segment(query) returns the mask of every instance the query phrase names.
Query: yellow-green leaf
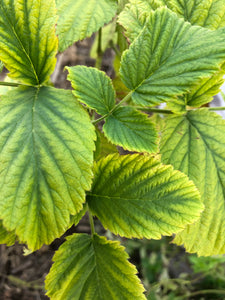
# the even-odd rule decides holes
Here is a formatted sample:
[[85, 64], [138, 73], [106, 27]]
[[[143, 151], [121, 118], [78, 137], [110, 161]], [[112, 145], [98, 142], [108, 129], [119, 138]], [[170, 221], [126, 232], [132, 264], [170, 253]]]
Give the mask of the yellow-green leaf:
[[155, 127], [147, 115], [140, 112], [131, 107], [120, 107], [109, 115], [106, 119], [105, 123], [103, 127], [103, 131], [108, 139], [110, 141], [114, 144], [118, 145], [122, 147], [126, 150], [141, 152], [147, 152], [152, 153], [157, 151], [157, 138], [158, 136]]
[[176, 102], [178, 96], [186, 93], [204, 78], [209, 76], [220, 70], [221, 65], [225, 59], [225, 45], [224, 41], [225, 35], [225, 30], [213, 31], [196, 26], [192, 26], [165, 8], [152, 12], [147, 23], [140, 34], [131, 45], [129, 50], [125, 51], [122, 57], [121, 70], [121, 76], [126, 86], [133, 91], [132, 98], [135, 103], [142, 105], [155, 105], [164, 102]]
[[60, 0], [56, 0], [57, 11], [59, 18], [57, 25], [57, 34], [59, 38], [59, 50], [63, 51], [75, 42], [83, 39], [90, 36], [106, 23], [107, 23], [115, 16], [117, 8], [117, 0], [75, 0], [66, 0], [62, 1]]
[[70, 91], [56, 89], [49, 87], [38, 88], [18, 88], [1, 97], [0, 106], [0, 217], [3, 220], [3, 224], [8, 231], [15, 231], [20, 241], [27, 243], [29, 248], [33, 250], [38, 249], [44, 243], [48, 244], [61, 235], [70, 225], [70, 215], [76, 215], [82, 208], [85, 201], [85, 190], [89, 190], [91, 185], [93, 156], [95, 134], [87, 113], [76, 100]]
[[127, 260], [128, 256], [123, 247], [116, 241], [107, 241], [105, 237], [101, 237], [95, 234], [92, 237], [85, 234], [76, 234], [67, 238], [67, 240], [59, 249], [55, 254], [53, 258], [54, 263], [49, 273], [46, 278], [46, 283], [47, 295], [53, 300], [72, 300], [70, 299], [84, 300], [143, 300], [147, 298], [143, 295], [144, 289], [136, 275], [137, 271], [135, 267]]
[[225, 254], [225, 155], [225, 121], [218, 115], [205, 109], [189, 112], [184, 116], [176, 116], [167, 118], [166, 126], [162, 136], [161, 150], [164, 163], [171, 163], [176, 168], [187, 174], [194, 182], [200, 191], [203, 202], [204, 200], [205, 209], [201, 217], [196, 223], [187, 226], [187, 228], [176, 236], [174, 242], [180, 245], [184, 245], [188, 252], [196, 252], [201, 256], [220, 254]]
[[203, 205], [197, 189], [192, 182], [188, 180], [187, 176], [178, 171], [174, 171], [172, 166], [162, 165], [158, 157], [146, 155], [129, 155], [121, 156], [114, 154], [100, 160], [95, 164], [94, 173], [94, 180], [91, 192], [88, 192], [87, 201], [92, 213], [97, 216], [102, 223], [104, 227], [116, 234], [130, 238], [134, 237], [139, 238], [149, 238], [160, 239], [162, 235], [169, 235], [181, 231], [188, 224], [192, 223], [198, 219], [203, 208]]
[[5, 245], [10, 246], [14, 244], [16, 240], [16, 237], [15, 232], [8, 232], [4, 227], [2, 223], [2, 220], [0, 220], [0, 244], [7, 244]]
[[74, 94], [80, 102], [85, 103], [89, 107], [96, 110], [99, 114], [104, 115], [108, 113], [115, 105], [115, 92], [112, 83], [111, 79], [103, 72], [95, 68], [88, 67], [82, 66], [77, 66], [73, 67], [67, 68], [69, 71], [68, 80], [70, 80], [72, 85]]
[[43, 0], [0, 0], [0, 58], [3, 62], [6, 68], [10, 71], [9, 76], [13, 78], [32, 85], [38, 85], [48, 81], [52, 72], [54, 71], [56, 60], [55, 56], [57, 52], [58, 42], [55, 33], [56, 16], [55, 1], [51, 0], [47, 1]]

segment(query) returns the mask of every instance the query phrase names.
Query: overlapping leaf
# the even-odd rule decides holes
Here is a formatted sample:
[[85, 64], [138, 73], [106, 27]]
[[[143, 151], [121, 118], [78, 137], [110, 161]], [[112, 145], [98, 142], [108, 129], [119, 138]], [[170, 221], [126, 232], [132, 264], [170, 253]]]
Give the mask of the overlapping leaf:
[[150, 15], [151, 11], [161, 7], [163, 4], [161, 0], [130, 0], [128, 5], [126, 5], [125, 9], [121, 12], [118, 18], [118, 22], [124, 27], [126, 31], [126, 35], [129, 39], [132, 42], [139, 34], [144, 27], [145, 24], [149, 15]]
[[0, 0], [0, 58], [10, 72], [9, 76], [11, 77], [33, 85], [38, 85], [49, 80], [49, 78], [55, 67], [58, 42], [55, 34], [56, 12], [54, 0], [44, 1], [46, 0], [33, 0], [29, 1], [23, 0]]
[[14, 244], [16, 240], [16, 236], [14, 232], [10, 232], [6, 231], [6, 230], [3, 225], [1, 219], [0, 221], [0, 244], [7, 244], [5, 245], [10, 246]]
[[83, 66], [76, 66], [74, 67], [68, 68], [69, 72], [68, 78], [71, 82], [74, 89], [73, 93], [77, 97], [80, 102], [85, 103], [89, 107], [96, 110], [99, 114], [104, 115], [108, 113], [115, 105], [115, 92], [111, 81], [109, 77], [107, 77], [105, 73], [97, 69]]
[[122, 147], [127, 150], [141, 152], [147, 152], [151, 153], [157, 151], [157, 133], [155, 127], [146, 114], [141, 113], [137, 111], [131, 107], [120, 107], [107, 117], [104, 125], [103, 130], [107, 138], [113, 143]]
[[62, 245], [56, 253], [53, 259], [54, 263], [46, 279], [46, 284], [47, 294], [51, 299], [64, 300], [79, 299], [112, 300], [116, 299], [127, 300], [142, 300], [147, 298], [143, 295], [144, 289], [136, 275], [137, 271], [133, 265], [127, 261], [128, 256], [123, 247], [118, 242], [107, 241], [105, 237], [100, 237], [96, 234], [92, 237], [85, 234], [77, 234], [67, 238], [66, 242]]
[[117, 147], [110, 142], [109, 141], [100, 130], [99, 131], [97, 127], [96, 129], [96, 133], [97, 137], [96, 144], [96, 149], [94, 157], [96, 161], [97, 160], [103, 157], [109, 155], [107, 154], [118, 153]]
[[204, 109], [196, 111], [188, 112], [186, 116], [168, 118], [166, 128], [163, 134], [161, 148], [163, 161], [166, 163], [171, 163], [175, 168], [180, 170], [187, 174], [194, 182], [200, 191], [205, 207], [205, 209], [199, 221], [192, 225], [190, 225], [183, 231], [177, 235], [174, 242], [180, 245], [183, 243], [188, 252], [196, 252], [200, 255], [208, 255], [221, 254], [225, 252], [225, 221], [224, 217], [225, 211], [225, 121], [215, 114]]
[[117, 0], [91, 0], [93, 1], [79, 0], [74, 1], [72, 0], [56, 0], [57, 9], [59, 17], [57, 25], [57, 32], [59, 39], [59, 50], [63, 51], [75, 42], [83, 39], [90, 36], [106, 23], [107, 23], [115, 16], [117, 8]]
[[188, 224], [192, 223], [198, 219], [203, 208], [198, 191], [192, 182], [183, 174], [175, 170], [170, 166], [161, 165], [159, 159], [150, 156], [138, 155], [128, 155], [124, 156], [114, 155], [110, 155], [96, 163], [94, 171], [95, 176], [91, 192], [87, 197], [88, 205], [91, 210], [100, 220], [104, 227], [116, 234], [130, 238], [132, 237], [143, 238], [143, 237], [159, 239], [163, 235], [170, 235], [183, 229]]
[[92, 173], [91, 169], [93, 160], [94, 141], [95, 137], [94, 129], [90, 122], [87, 114], [76, 100], [70, 91], [60, 90], [48, 87], [37, 88], [19, 88], [9, 92], [0, 100], [0, 216], [6, 229], [10, 231], [16, 230], [16, 234], [21, 241], [27, 242], [29, 248], [33, 250], [38, 248], [44, 243], [49, 243], [64, 232], [70, 224], [70, 215], [75, 215], [81, 210], [85, 199], [85, 190], [90, 189]]
[[121, 72], [122, 79], [127, 87], [134, 91], [132, 97], [134, 102], [141, 105], [155, 105], [164, 102], [175, 102], [178, 95], [182, 95], [196, 85], [202, 78], [207, 77], [220, 69], [220, 66], [225, 58], [224, 31], [212, 31], [196, 26], [192, 26], [178, 17], [167, 9], [163, 8], [157, 10], [151, 14], [148, 22], [141, 33], [122, 57]]
[[222, 0], [187, 0], [189, 1], [183, 0], [163, 0], [169, 8], [181, 17], [188, 21], [193, 25], [197, 25], [211, 29], [217, 29], [225, 26], [225, 2]]

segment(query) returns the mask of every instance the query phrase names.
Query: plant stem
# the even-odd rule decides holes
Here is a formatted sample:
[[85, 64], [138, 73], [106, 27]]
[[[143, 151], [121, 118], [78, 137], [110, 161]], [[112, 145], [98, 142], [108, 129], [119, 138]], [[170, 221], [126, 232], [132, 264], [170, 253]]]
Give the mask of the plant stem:
[[19, 85], [23, 85], [19, 83], [5, 82], [0, 82], [0, 85], [3, 86], [7, 86], [18, 87]]
[[220, 111], [225, 110], [225, 107], [209, 107], [208, 110], [213, 111]]
[[134, 108], [138, 110], [140, 110], [144, 111], [157, 113], [168, 114], [173, 114], [173, 112], [169, 110], [165, 109], [153, 108], [138, 106], [131, 106]]
[[131, 92], [130, 92], [116, 105], [111, 109], [111, 111], [100, 118], [91, 122], [94, 124], [98, 124], [97, 123], [104, 119], [118, 109], [122, 104], [130, 99], [133, 92], [132, 90]]
[[91, 230], [91, 235], [93, 236], [95, 233], [94, 222], [92, 214], [90, 211], [89, 207], [88, 209], [89, 221], [90, 222]]
[[208, 289], [210, 290], [202, 290], [194, 292], [191, 293], [180, 298], [181, 299], [189, 299], [189, 298], [194, 296], [208, 294], [212, 294], [225, 295], [225, 290], [216, 290], [210, 289], [212, 290]]
[[102, 61], [103, 52], [102, 49], [102, 28], [100, 28], [98, 32], [98, 39], [97, 54], [96, 64], [96, 68], [101, 69]]

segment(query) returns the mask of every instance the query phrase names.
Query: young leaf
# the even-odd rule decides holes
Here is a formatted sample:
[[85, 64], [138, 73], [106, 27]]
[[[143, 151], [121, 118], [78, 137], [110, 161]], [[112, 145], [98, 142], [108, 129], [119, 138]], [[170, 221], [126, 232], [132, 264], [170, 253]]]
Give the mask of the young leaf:
[[56, 0], [57, 11], [59, 16], [59, 19], [57, 25], [57, 34], [59, 38], [59, 50], [63, 51], [75, 42], [83, 39], [90, 36], [106, 23], [107, 23], [115, 16], [117, 8], [117, 0], [91, 0], [93, 1], [79, 0], [74, 1], [72, 0]]
[[155, 105], [164, 102], [171, 102], [176, 101], [177, 96], [181, 95], [190, 90], [199, 81], [203, 78], [209, 76], [219, 70], [222, 63], [225, 58], [225, 48], [224, 39], [225, 31], [212, 31], [196, 26], [192, 26], [178, 17], [167, 9], [163, 8], [151, 13], [149, 20], [143, 30], [127, 51], [124, 52], [121, 65], [121, 75], [124, 82], [127, 87], [134, 91], [132, 97], [134, 102], [141, 105]]
[[141, 238], [149, 238], [160, 239], [162, 235], [170, 235], [173, 233], [181, 231], [186, 225], [192, 223], [198, 219], [203, 208], [203, 205], [197, 189], [192, 182], [188, 180], [187, 176], [178, 171], [174, 171], [172, 166], [166, 166], [161, 164], [159, 159], [151, 156], [137, 155], [128, 155], [124, 156], [114, 155], [111, 155], [101, 160], [95, 165], [94, 172], [95, 176], [91, 192], [88, 194], [87, 201], [90, 209], [100, 220], [104, 227], [116, 234], [130, 238], [134, 237]]
[[74, 89], [73, 93], [77, 97], [80, 102], [85, 103], [89, 107], [96, 110], [99, 114], [104, 115], [108, 113], [115, 105], [115, 92], [112, 83], [111, 78], [107, 77], [105, 73], [95, 68], [88, 67], [82, 66], [77, 66], [73, 67], [67, 68], [69, 72], [68, 78], [71, 82]]
[[107, 138], [113, 143], [117, 145], [121, 146], [126, 150], [142, 152], [157, 152], [157, 133], [155, 128], [153, 124], [147, 116], [147, 115], [137, 111], [131, 107], [120, 107], [107, 117], [104, 125], [103, 130]]
[[0, 0], [0, 58], [10, 72], [9, 76], [28, 84], [35, 85], [41, 84], [49, 80], [51, 74], [54, 70], [56, 60], [55, 56], [57, 52], [58, 41], [55, 34], [56, 12], [54, 0], [44, 1], [46, 0], [33, 0], [29, 1], [23, 0]]
[[204, 201], [205, 209], [199, 220], [194, 224], [187, 226], [187, 228], [176, 236], [174, 242], [181, 246], [183, 243], [188, 252], [196, 252], [201, 256], [220, 254], [225, 253], [225, 218], [224, 220], [225, 209], [225, 121], [218, 115], [205, 109], [199, 109], [201, 110], [188, 112], [186, 116], [178, 117], [168, 117], [165, 130], [162, 136], [162, 141], [161, 150], [164, 163], [171, 163], [176, 168], [187, 174], [194, 182], [198, 188]]
[[2, 220], [0, 220], [0, 244], [7, 244], [5, 245], [10, 246], [14, 244], [16, 240], [16, 236], [14, 232], [8, 232], [4, 227], [2, 223]]
[[18, 88], [3, 95], [0, 104], [0, 216], [6, 229], [11, 231], [15, 230], [19, 239], [27, 243], [29, 248], [33, 250], [37, 249], [44, 243], [48, 244], [63, 233], [70, 224], [70, 215], [75, 215], [81, 210], [85, 201], [85, 190], [89, 190], [91, 185], [94, 141], [95, 137], [94, 128], [91, 124], [88, 115], [76, 100], [70, 91], [56, 89], [49, 87], [38, 88]]
[[101, 237], [95, 234], [93, 237], [85, 234], [77, 234], [68, 237], [66, 242], [58, 250], [53, 258], [54, 263], [46, 279], [46, 284], [47, 294], [51, 299], [64, 300], [78, 299], [89, 300], [113, 300], [117, 299], [126, 300], [143, 300], [147, 298], [143, 295], [144, 289], [136, 275], [137, 271], [135, 267], [127, 260], [128, 256], [123, 247], [116, 241], [107, 241], [105, 237]]

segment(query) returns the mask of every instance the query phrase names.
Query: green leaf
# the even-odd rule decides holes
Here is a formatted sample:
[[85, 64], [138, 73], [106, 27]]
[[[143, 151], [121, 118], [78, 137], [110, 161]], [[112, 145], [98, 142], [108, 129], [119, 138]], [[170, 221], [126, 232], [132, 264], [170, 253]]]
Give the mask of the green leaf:
[[2, 223], [2, 220], [0, 220], [0, 244], [7, 244], [5, 245], [9, 246], [13, 245], [16, 241], [16, 236], [14, 232], [8, 232], [4, 227]]
[[87, 195], [87, 201], [90, 209], [100, 220], [104, 227], [116, 234], [130, 238], [134, 237], [141, 238], [145, 237], [148, 238], [160, 239], [162, 235], [170, 235], [173, 233], [181, 231], [186, 225], [192, 223], [198, 219], [203, 208], [198, 191], [194, 185], [185, 175], [178, 171], [174, 171], [172, 166], [166, 166], [161, 164], [158, 157], [139, 155], [138, 154], [121, 156], [117, 155], [110, 155], [104, 159], [100, 160], [95, 166], [94, 171], [95, 176], [91, 192]]
[[194, 25], [197, 25], [208, 28], [212, 30], [220, 28], [225, 26], [225, 5], [224, 0], [185, 0], [164, 0], [168, 7], [178, 15], [183, 18], [187, 21]]
[[194, 87], [189, 94], [184, 95], [184, 102], [188, 105], [194, 107], [199, 107], [203, 105], [212, 101], [214, 96], [220, 92], [220, 89], [223, 83], [224, 83], [224, 79], [223, 79], [225, 72], [225, 64], [222, 68], [223, 70], [218, 72], [209, 78], [202, 79], [201, 84], [197, 85], [195, 89]]
[[151, 14], [148, 22], [143, 30], [127, 51], [124, 52], [121, 65], [121, 76], [126, 86], [133, 91], [132, 99], [136, 103], [142, 105], [156, 105], [162, 102], [176, 102], [177, 96], [181, 95], [187, 92], [205, 77], [207, 77], [219, 70], [221, 65], [225, 58], [224, 31], [212, 31], [196, 26], [192, 26], [178, 17], [167, 9], [163, 8], [157, 10]]
[[87, 211], [87, 206], [85, 202], [84, 205], [81, 211], [77, 214], [73, 216], [74, 215], [69, 216], [71, 217], [71, 222], [70, 226], [75, 225], [75, 226], [78, 225], [78, 224], [84, 216], [85, 215]]
[[96, 128], [97, 141], [96, 142], [95, 160], [97, 160], [103, 157], [109, 155], [107, 154], [118, 153], [117, 147], [108, 141], [108, 140], [101, 131]]
[[124, 27], [126, 31], [126, 35], [129, 39], [132, 42], [139, 34], [144, 27], [147, 19], [151, 12], [151, 11], [161, 7], [163, 4], [161, 0], [130, 0], [128, 5], [126, 5], [125, 9], [119, 14], [118, 18], [118, 22]]
[[[106, 50], [106, 49], [111, 48], [111, 46], [110, 42], [113, 42], [115, 45], [117, 42], [116, 23], [116, 19], [112, 19], [114, 20], [107, 25], [103, 27], [102, 26], [101, 35], [101, 50], [103, 54]], [[90, 57], [94, 59], [97, 59], [98, 57], [98, 51], [99, 37], [99, 33], [98, 31], [95, 35], [95, 39], [93, 44], [91, 48]]]
[[112, 83], [111, 79], [103, 72], [95, 68], [88, 67], [82, 66], [77, 66], [73, 67], [69, 67], [67, 68], [69, 72], [68, 78], [71, 82], [74, 89], [73, 93], [77, 97], [80, 102], [85, 103], [89, 107], [96, 110], [99, 114], [104, 115], [108, 113], [115, 105], [115, 92]]
[[104, 125], [103, 130], [107, 138], [113, 143], [117, 145], [121, 146], [126, 150], [142, 152], [156, 152], [158, 148], [157, 145], [157, 133], [155, 128], [153, 124], [150, 120], [147, 115], [137, 111], [131, 107], [120, 107], [107, 117]]
[[2, 61], [0, 61], [0, 73], [3, 71], [4, 65]]
[[56, 31], [59, 38], [59, 50], [63, 51], [75, 42], [83, 39], [90, 36], [100, 28], [106, 23], [107, 23], [115, 16], [117, 8], [117, 0], [91, 0], [93, 1], [79, 0], [74, 1], [72, 0], [56, 0], [57, 11], [59, 18]]
[[188, 112], [185, 116], [179, 117], [168, 117], [165, 130], [162, 136], [161, 150], [164, 163], [171, 163], [176, 168], [187, 174], [194, 182], [198, 188], [205, 206], [205, 209], [199, 220], [195, 224], [187, 226], [187, 228], [176, 236], [174, 242], [181, 246], [183, 243], [188, 252], [197, 252], [199, 256], [204, 256], [218, 254], [224, 254], [225, 250], [225, 220], [224, 218], [225, 210], [225, 122], [219, 115], [201, 108], [200, 110]]
[[66, 241], [55, 254], [53, 258], [54, 263], [46, 279], [46, 283], [47, 295], [53, 300], [69, 300], [73, 299], [94, 300], [143, 300], [147, 298], [143, 295], [144, 289], [136, 275], [137, 271], [135, 267], [127, 260], [128, 256], [123, 247], [116, 241], [107, 241], [105, 237], [101, 237], [95, 234], [93, 237], [85, 234], [77, 234], [68, 237]]
[[55, 2], [54, 0], [45, 1], [43, 0], [33, 0], [29, 1], [23, 0], [0, 0], [0, 58], [10, 72], [9, 76], [13, 78], [32, 85], [38, 85], [48, 81], [52, 72], [54, 71], [56, 60], [55, 56], [57, 52], [58, 41], [55, 32], [56, 15]]
[[91, 185], [94, 142], [95, 137], [94, 128], [91, 124], [88, 115], [76, 100], [70, 91], [56, 89], [49, 87], [38, 88], [17, 88], [3, 96], [0, 103], [0, 216], [6, 229], [10, 231], [15, 230], [19, 240], [27, 243], [29, 248], [33, 250], [40, 248], [44, 242], [48, 244], [65, 232], [70, 224], [70, 215], [76, 215], [82, 208], [85, 201], [85, 190], [89, 190]]

